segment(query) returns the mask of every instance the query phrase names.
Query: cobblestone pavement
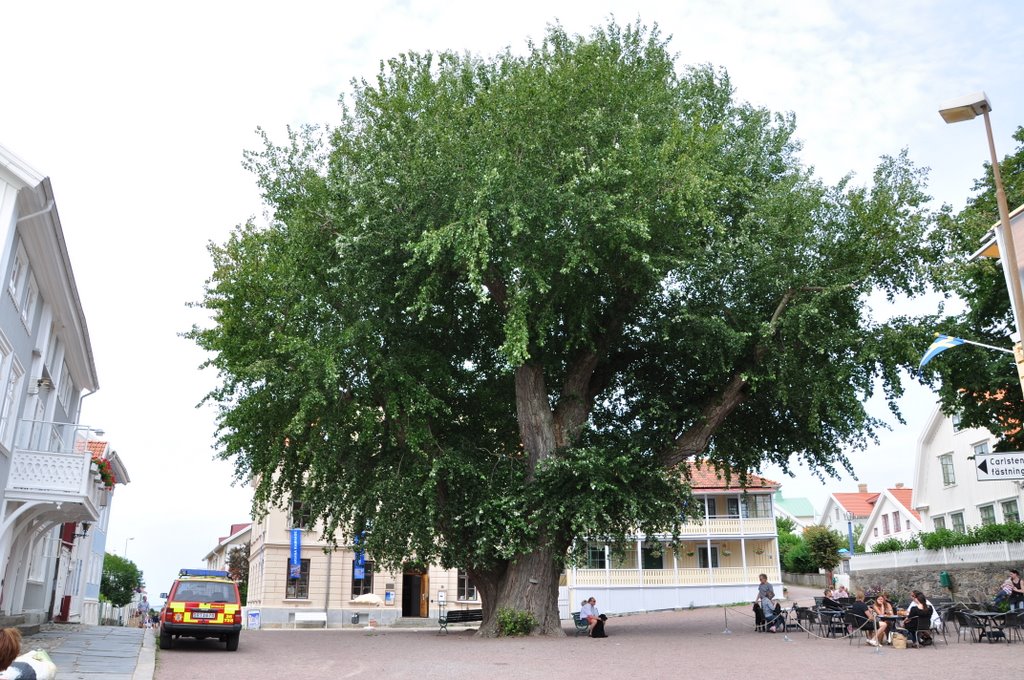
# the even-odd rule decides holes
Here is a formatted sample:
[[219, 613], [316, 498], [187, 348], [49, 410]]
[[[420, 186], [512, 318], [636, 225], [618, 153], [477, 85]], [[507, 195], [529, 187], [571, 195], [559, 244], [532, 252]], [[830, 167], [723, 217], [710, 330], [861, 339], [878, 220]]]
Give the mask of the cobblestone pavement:
[[[754, 632], [750, 601], [730, 607], [661, 612], [609, 618], [607, 639], [575, 637], [571, 621], [564, 622], [565, 638], [477, 639], [471, 630], [453, 629], [447, 636], [428, 629], [332, 630], [277, 630], [243, 631], [238, 652], [226, 652], [222, 643], [188, 641], [160, 653], [155, 680], [180, 680], [231, 677], [342, 678], [377, 677], [393, 680], [442, 680], [493, 678], [523, 680], [540, 680], [584, 674], [606, 677], [643, 677], [648, 680], [699, 677], [703, 680], [725, 680], [776, 672], [788, 677], [818, 677], [827, 671], [875, 677], [904, 676], [915, 668], [928, 669], [942, 677], [1014, 677], [1024, 650], [1024, 644], [957, 643], [955, 631], [946, 645], [940, 640], [932, 647], [902, 650], [870, 647], [856, 638], [823, 639], [800, 630], [774, 634]], [[810, 604], [817, 590], [791, 587], [785, 606]]]
[[[41, 649], [46, 650], [58, 668], [58, 679], [63, 680], [137, 680], [140, 676], [136, 674], [147, 631], [137, 628], [105, 626], [91, 626], [79, 624], [49, 624], [43, 625], [39, 633], [23, 638], [22, 652]], [[145, 669], [152, 677], [152, 663]]]

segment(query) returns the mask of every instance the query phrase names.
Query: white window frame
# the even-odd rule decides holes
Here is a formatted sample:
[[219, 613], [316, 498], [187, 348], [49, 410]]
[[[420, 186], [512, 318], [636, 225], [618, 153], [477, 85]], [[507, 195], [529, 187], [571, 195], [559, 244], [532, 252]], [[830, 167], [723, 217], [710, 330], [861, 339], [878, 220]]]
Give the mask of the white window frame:
[[66, 362], [62, 362], [58, 382], [58, 400], [66, 414], [70, 416], [69, 406], [73, 389], [73, 381], [71, 377], [70, 370]]
[[986, 504], [978, 507], [979, 515], [982, 526], [996, 523], [996, 516], [994, 504]]
[[16, 308], [20, 307], [20, 292], [22, 287], [27, 266], [27, 257], [22, 246], [19, 244], [12, 263], [11, 275], [8, 282], [8, 291], [11, 296]]
[[[939, 456], [938, 459], [942, 475], [943, 485], [946, 487], [954, 486], [956, 482], [955, 466], [954, 466], [952, 453], [946, 453]], [[947, 461], [948, 465], [949, 474], [947, 475]]]
[[935, 530], [944, 529], [946, 528], [946, 520], [945, 516], [940, 516], [932, 517], [933, 525]]
[[[1004, 523], [1009, 522], [1020, 522], [1019, 505], [1017, 499], [1008, 499], [1000, 502], [1000, 507], [1002, 514]], [[1010, 513], [1007, 513], [1007, 506], [1012, 506], [1014, 512]], [[1008, 519], [1008, 514], [1011, 514], [1015, 517], [1012, 519]]]
[[717, 569], [720, 565], [719, 555], [720, 553], [718, 545], [712, 545], [709, 552], [708, 545], [699, 545], [697, 549], [698, 568], [706, 569], [707, 568]]
[[0, 332], [0, 442], [7, 450], [11, 452], [21, 391], [21, 384], [25, 371], [19, 360], [14, 354], [12, 346], [4, 335]]
[[25, 286], [24, 297], [19, 306], [21, 319], [27, 330], [31, 333], [37, 304], [39, 299], [38, 286], [34, 276], [29, 270]]
[[973, 453], [975, 456], [980, 455], [985, 455], [991, 452], [989, 447], [989, 443], [987, 440], [976, 443], [972, 445]]
[[962, 533], [967, 530], [963, 511], [959, 511], [950, 513], [951, 529], [958, 532]]

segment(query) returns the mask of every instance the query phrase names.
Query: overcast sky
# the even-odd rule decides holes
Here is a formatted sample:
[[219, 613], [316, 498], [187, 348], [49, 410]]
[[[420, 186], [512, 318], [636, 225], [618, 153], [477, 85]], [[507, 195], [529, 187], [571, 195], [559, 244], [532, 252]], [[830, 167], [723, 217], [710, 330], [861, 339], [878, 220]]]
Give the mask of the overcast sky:
[[[373, 77], [379, 61], [408, 50], [457, 50], [486, 55], [542, 37], [546, 24], [558, 20], [571, 32], [585, 32], [610, 18], [660, 24], [681, 64], [711, 63], [728, 69], [739, 98], [778, 111], [795, 111], [804, 162], [830, 183], [850, 172], [865, 183], [880, 156], [907, 148], [914, 162], [931, 168], [930, 194], [960, 208], [988, 156], [982, 121], [946, 126], [936, 112], [941, 102], [982, 89], [992, 100], [996, 148], [1002, 156], [1013, 150], [1011, 133], [1024, 122], [1021, 51], [1009, 42], [1024, 22], [1024, 4], [1017, 0], [836, 2], [685, 0], [666, 2], [559, 1], [495, 3], [432, 0], [401, 2], [90, 2], [10, 3], [2, 9], [0, 143], [51, 178], [92, 340], [102, 389], [84, 402], [82, 422], [103, 429], [131, 472], [131, 483], [115, 493], [108, 550], [131, 558], [143, 569], [152, 599], [167, 587], [179, 567], [197, 566], [233, 522], [247, 521], [250, 493], [231, 484], [231, 464], [213, 460], [213, 413], [195, 406], [216, 377], [196, 370], [204, 356], [178, 335], [202, 318], [185, 304], [198, 299], [211, 268], [205, 244], [224, 240], [232, 226], [263, 213], [253, 179], [241, 167], [242, 150], [258, 147], [257, 125], [280, 141], [288, 125], [335, 123], [338, 100], [353, 78]], [[896, 425], [877, 448], [851, 455], [858, 477], [874, 490], [912, 480], [914, 447], [935, 402], [929, 391], [912, 387], [904, 404], [907, 426]], [[821, 484], [806, 474], [792, 480], [769, 468], [764, 474], [783, 482], [786, 496], [808, 496], [821, 511], [827, 492], [856, 490], [852, 478]], [[932, 300], [916, 304], [921, 313], [935, 311]]]

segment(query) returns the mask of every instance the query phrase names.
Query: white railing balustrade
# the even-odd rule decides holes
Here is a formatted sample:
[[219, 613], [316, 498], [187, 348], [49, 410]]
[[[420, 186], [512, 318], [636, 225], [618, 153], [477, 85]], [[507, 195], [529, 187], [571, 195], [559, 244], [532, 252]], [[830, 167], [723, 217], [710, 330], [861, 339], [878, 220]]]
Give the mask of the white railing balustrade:
[[781, 582], [781, 575], [777, 567], [744, 568], [740, 567], [722, 567], [718, 568], [643, 569], [574, 569], [570, 578], [571, 584], [577, 587], [589, 586], [594, 587], [602, 586], [621, 587], [646, 585], [647, 586], [684, 586], [757, 584], [759, 573], [766, 573], [772, 582]]
[[995, 562], [1024, 562], [1024, 543], [1011, 543], [1002, 542], [949, 547], [938, 550], [928, 550], [924, 549], [877, 553], [856, 554], [851, 559], [850, 565], [851, 571], [895, 568], [922, 565], [941, 565]]
[[14, 490], [43, 492], [87, 496], [95, 505], [100, 506], [101, 494], [105, 492], [97, 471], [92, 468], [91, 457], [87, 444], [95, 432], [90, 428], [79, 424], [28, 420], [21, 420], [18, 425], [7, 488]]

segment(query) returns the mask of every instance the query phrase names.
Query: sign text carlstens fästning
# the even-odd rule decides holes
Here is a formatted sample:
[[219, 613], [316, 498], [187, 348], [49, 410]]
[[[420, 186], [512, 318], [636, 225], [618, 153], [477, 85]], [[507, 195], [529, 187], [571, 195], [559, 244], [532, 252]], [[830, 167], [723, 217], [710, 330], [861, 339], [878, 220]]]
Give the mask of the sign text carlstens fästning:
[[1004, 452], [1000, 453], [976, 454], [975, 459], [977, 477], [978, 481], [1008, 480], [1024, 480], [1024, 452]]

